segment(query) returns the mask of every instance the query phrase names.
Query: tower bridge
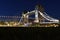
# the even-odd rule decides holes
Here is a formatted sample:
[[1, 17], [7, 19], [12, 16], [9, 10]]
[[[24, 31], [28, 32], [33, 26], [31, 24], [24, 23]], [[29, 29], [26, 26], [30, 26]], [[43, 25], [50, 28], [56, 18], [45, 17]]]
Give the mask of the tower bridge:
[[[59, 23], [59, 20], [49, 16], [44, 10], [44, 8], [41, 5], [38, 5], [35, 7], [35, 9], [29, 12], [29, 11], [28, 12], [24, 12], [22, 13], [22, 16], [0, 16], [0, 20], [4, 19], [5, 20], [4, 18], [8, 19], [6, 22], [3, 22], [5, 23], [3, 26], [21, 26], [22, 25], [22, 26], [29, 26], [34, 24], [35, 25], [35, 24], [39, 24], [40, 26], [45, 26], [45, 27], [48, 27], [48, 26], [55, 26], [55, 27], [58, 26]], [[32, 17], [28, 17], [32, 15], [35, 15], [35, 18], [32, 18]], [[13, 20], [9, 22], [8, 20]], [[1, 24], [0, 26], [2, 26]], [[7, 24], [5, 25], [5, 24]], [[15, 20], [15, 21], [14, 20]], [[31, 20], [31, 21], [30, 20]], [[30, 21], [30, 22], [29, 22]]]
[[[29, 23], [29, 19], [28, 21], [30, 15], [34, 14], [35, 16], [35, 20], [33, 22], [35, 23], [44, 24], [48, 24], [46, 25], [51, 24], [59, 24], [59, 20], [49, 16], [40, 5], [37, 5], [35, 9], [35, 10], [29, 12], [23, 13], [21, 18], [19, 22], [22, 22], [22, 19], [24, 23], [27, 22], [25, 23]], [[31, 19], [32, 19], [32, 18], [31, 17]], [[31, 22], [31, 23], [32, 23], [32, 22]]]

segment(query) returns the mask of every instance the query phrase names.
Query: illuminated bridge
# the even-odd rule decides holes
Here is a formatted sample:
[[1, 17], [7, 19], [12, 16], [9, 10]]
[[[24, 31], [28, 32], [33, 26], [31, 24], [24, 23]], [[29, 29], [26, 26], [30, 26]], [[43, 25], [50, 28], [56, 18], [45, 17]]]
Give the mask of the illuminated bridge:
[[[32, 23], [44, 24], [42, 25], [48, 24], [45, 26], [49, 25], [53, 25], [51, 24], [55, 25], [56, 26], [55, 24], [58, 24], [59, 22], [59, 20], [54, 18], [53, 18], [47, 14], [44, 10], [44, 9], [41, 5], [37, 5], [35, 8], [35, 10], [28, 12], [30, 11], [26, 12], [26, 11], [22, 13], [22, 16], [0, 16], [0, 21], [6, 21], [4, 22], [8, 25], [6, 26], [12, 26], [13, 23], [13, 26], [20, 26], [20, 24], [24, 24], [21, 26], [28, 26], [34, 24]], [[34, 15], [35, 17], [33, 19], [31, 15]], [[31, 20], [33, 21], [30, 21]], [[10, 22], [10, 23], [9, 24], [9, 22]], [[4, 26], [5, 26], [5, 25], [4, 24]]]
[[[32, 22], [42, 24], [48, 24], [46, 25], [51, 24], [55, 24], [53, 25], [58, 24], [59, 24], [59, 20], [54, 18], [50, 16], [46, 13], [41, 5], [37, 5], [35, 8], [35, 10], [29, 12], [29, 11], [24, 13], [23, 11], [22, 16], [19, 22], [22, 22], [26, 24], [24, 25], [28, 25], [29, 21], [29, 19], [34, 19], [34, 21], [33, 21], [29, 24], [32, 24]], [[35, 19], [29, 16], [34, 15], [35, 15]]]

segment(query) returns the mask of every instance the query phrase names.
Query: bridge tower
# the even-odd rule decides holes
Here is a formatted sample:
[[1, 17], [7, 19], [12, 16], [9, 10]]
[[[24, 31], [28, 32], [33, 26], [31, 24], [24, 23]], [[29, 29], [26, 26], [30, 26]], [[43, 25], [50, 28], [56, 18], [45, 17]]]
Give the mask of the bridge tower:
[[36, 5], [35, 10], [35, 22], [40, 22], [44, 21], [44, 18], [40, 15], [38, 11], [42, 12], [43, 14], [44, 10], [44, 9], [42, 5]]
[[28, 23], [28, 16], [30, 15], [26, 15], [27, 11], [26, 10], [23, 12], [22, 13], [23, 18], [22, 16], [23, 19], [23, 23]]
[[36, 7], [35, 10], [35, 21], [33, 22], [39, 22], [38, 15], [38, 7]]

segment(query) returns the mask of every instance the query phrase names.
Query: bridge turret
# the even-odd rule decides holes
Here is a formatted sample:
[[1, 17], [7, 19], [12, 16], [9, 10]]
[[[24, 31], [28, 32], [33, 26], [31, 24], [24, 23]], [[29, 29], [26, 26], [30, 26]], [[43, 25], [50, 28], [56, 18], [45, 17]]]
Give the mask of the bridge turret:
[[25, 14], [29, 11], [25, 10], [21, 13]]
[[34, 7], [37, 9], [42, 12], [44, 12], [44, 7], [41, 5], [38, 4]]
[[38, 5], [35, 6], [35, 21], [33, 22], [39, 22], [39, 17], [38, 14], [39, 16], [39, 11], [43, 13], [44, 11], [44, 10], [43, 6], [38, 4]]
[[28, 15], [25, 14], [29, 11], [24, 10], [22, 13], [23, 19], [23, 23], [27, 23], [28, 21]]

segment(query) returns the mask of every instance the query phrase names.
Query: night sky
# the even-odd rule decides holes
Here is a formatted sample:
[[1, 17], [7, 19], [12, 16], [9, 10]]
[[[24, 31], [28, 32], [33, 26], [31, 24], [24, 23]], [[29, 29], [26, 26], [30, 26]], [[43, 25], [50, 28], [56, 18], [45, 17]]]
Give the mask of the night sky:
[[49, 15], [55, 18], [60, 19], [60, 0], [0, 0], [0, 16], [4, 16], [2, 15], [7, 16], [15, 16], [19, 15], [17, 16], [21, 15], [21, 14], [24, 10], [28, 10], [29, 11], [34, 10], [36, 4], [40, 4], [43, 5], [44, 9], [45, 7], [45, 12]]

